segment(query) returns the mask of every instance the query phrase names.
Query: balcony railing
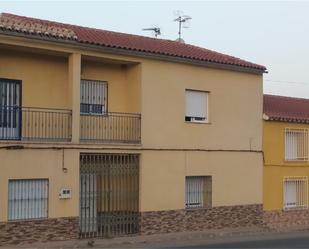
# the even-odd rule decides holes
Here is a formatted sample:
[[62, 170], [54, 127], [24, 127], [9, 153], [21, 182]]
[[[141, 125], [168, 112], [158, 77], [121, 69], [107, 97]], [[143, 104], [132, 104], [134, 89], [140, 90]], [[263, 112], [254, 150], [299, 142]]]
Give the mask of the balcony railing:
[[81, 114], [81, 120], [80, 118], [81, 127], [81, 131], [80, 135], [82, 141], [102, 142], [111, 143], [140, 143], [141, 139], [141, 114], [117, 113], [105, 113], [100, 115], [90, 114]]
[[71, 134], [72, 114], [71, 110], [44, 108], [23, 107], [9, 106], [0, 106], [0, 139], [5, 140], [16, 140], [59, 141], [71, 141]]

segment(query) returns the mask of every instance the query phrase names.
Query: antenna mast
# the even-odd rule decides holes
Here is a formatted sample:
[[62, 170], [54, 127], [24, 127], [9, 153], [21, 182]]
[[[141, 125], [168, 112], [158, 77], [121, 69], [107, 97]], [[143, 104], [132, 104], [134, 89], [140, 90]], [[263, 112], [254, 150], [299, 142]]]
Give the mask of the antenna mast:
[[182, 15], [179, 13], [178, 12], [178, 17], [173, 21], [178, 22], [178, 41], [182, 41], [181, 34], [182, 36], [182, 28], [188, 28], [182, 25], [184, 24], [193, 18], [190, 18], [192, 17], [186, 15]]
[[161, 35], [161, 29], [158, 27], [154, 27], [152, 28], [145, 28], [141, 30], [146, 31], [153, 31], [155, 37], [156, 39], [158, 35]]

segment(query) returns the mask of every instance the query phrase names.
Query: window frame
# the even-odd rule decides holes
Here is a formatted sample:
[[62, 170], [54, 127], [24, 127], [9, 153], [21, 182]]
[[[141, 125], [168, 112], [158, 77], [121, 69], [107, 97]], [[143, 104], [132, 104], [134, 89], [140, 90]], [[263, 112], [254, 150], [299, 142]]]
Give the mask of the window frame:
[[[297, 210], [308, 209], [308, 177], [306, 176], [285, 176], [283, 179], [283, 186], [283, 210], [286, 211], [293, 210]], [[298, 187], [298, 190], [300, 185], [299, 183], [297, 188], [297, 182], [299, 182], [304, 185], [301, 187], [305, 188], [301, 190], [305, 192], [306, 193], [302, 193], [302, 197], [301, 200], [299, 200], [297, 199], [301, 196], [297, 193], [295, 193], [295, 199], [296, 204], [295, 206], [291, 206], [287, 205], [287, 199], [288, 199], [286, 195], [287, 191], [286, 190], [286, 186], [288, 182], [296, 182], [296, 192]], [[297, 205], [298, 202], [301, 202], [301, 205]]]
[[[208, 124], [210, 123], [209, 112], [209, 106], [210, 100], [209, 102], [210, 95], [210, 91], [205, 90], [201, 90], [197, 89], [186, 88], [185, 91], [185, 122], [188, 123], [206, 124]], [[193, 117], [187, 116], [187, 91], [196, 92], [205, 93], [206, 95], [206, 107], [205, 112], [206, 110], [206, 115], [205, 119], [201, 120], [196, 119], [201, 117]], [[187, 118], [189, 118], [192, 120], [187, 120]]]
[[[92, 104], [84, 103], [81, 101], [81, 96], [80, 97], [80, 114], [83, 115], [100, 116], [104, 116], [108, 115], [108, 81], [104, 80], [98, 80], [86, 79], [82, 78], [80, 82], [80, 88], [81, 88], [82, 82], [85, 81], [103, 84], [104, 90], [105, 90], [104, 95], [105, 96], [102, 96], [104, 103], [104, 105], [101, 105], [103, 109], [103, 111], [101, 112], [83, 112], [81, 106], [84, 105], [94, 106], [96, 104]], [[79, 90], [81, 91], [81, 89]], [[81, 95], [81, 93], [79, 94]]]
[[[206, 175], [197, 175], [193, 176], [185, 176], [185, 208], [186, 210], [190, 210], [206, 208], [211, 208], [212, 206], [212, 176], [210, 175], [204, 176]], [[189, 196], [188, 185], [188, 180], [190, 179], [197, 179], [202, 182], [202, 189], [203, 190], [198, 193], [199, 197], [197, 197], [197, 200], [199, 200], [201, 204], [200, 205], [188, 202], [192, 197], [193, 196]], [[195, 193], [191, 194], [189, 195], [196, 195]], [[197, 183], [193, 183], [193, 185], [195, 184]]]
[[[27, 220], [34, 220], [47, 219], [49, 215], [49, 194], [50, 196], [49, 189], [49, 179], [47, 178], [20, 178], [16, 179], [8, 179], [8, 189], [7, 202], [8, 200], [7, 208], [8, 206], [7, 213], [7, 219], [9, 222], [13, 222]], [[35, 211], [37, 214], [42, 213], [46, 214], [44, 216], [36, 217], [30, 217], [33, 211], [30, 211], [30, 207], [29, 204], [24, 204], [29, 210], [23, 212], [26, 212], [28, 217], [16, 218], [17, 215], [10, 215], [10, 210], [13, 210], [13, 207], [11, 206], [10, 191], [10, 182], [30, 182], [30, 181], [34, 182], [35, 181], [46, 181], [46, 198], [43, 199], [44, 203], [45, 204], [38, 206], [44, 210], [40, 211]], [[19, 204], [19, 208], [23, 208], [23, 204]], [[37, 198], [33, 200], [41, 200]], [[28, 190], [28, 195], [31, 191]], [[43, 191], [41, 194], [44, 195]], [[43, 209], [45, 208], [46, 210]]]
[[[286, 127], [284, 131], [284, 160], [287, 162], [308, 162], [309, 160], [309, 129], [305, 128], [298, 128]], [[287, 135], [289, 131], [292, 132], [298, 132], [302, 131], [303, 132], [304, 140], [304, 146], [303, 144], [304, 152], [303, 157], [298, 157], [298, 156], [297, 152], [296, 153], [296, 158], [288, 158], [288, 154], [287, 149], [288, 144], [287, 139], [288, 141]], [[296, 146], [296, 152], [297, 151], [297, 148]], [[306, 141], [307, 139], [307, 143]], [[308, 144], [305, 144], [306, 143]]]

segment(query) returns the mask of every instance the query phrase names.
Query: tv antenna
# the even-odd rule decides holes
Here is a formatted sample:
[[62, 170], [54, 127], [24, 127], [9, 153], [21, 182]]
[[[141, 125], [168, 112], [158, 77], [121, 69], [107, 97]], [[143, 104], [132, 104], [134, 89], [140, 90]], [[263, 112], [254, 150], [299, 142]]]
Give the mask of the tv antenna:
[[152, 31], [156, 39], [158, 35], [161, 35], [161, 28], [157, 27], [153, 27], [151, 28], [145, 28], [141, 30], [146, 31]]
[[180, 23], [178, 25], [178, 37], [177, 41], [184, 42], [184, 41], [181, 36], [182, 34], [182, 28], [189, 28], [190, 20], [192, 19], [191, 17], [187, 15], [182, 15], [184, 14], [180, 11], [176, 11], [174, 14], [178, 17], [173, 21]]

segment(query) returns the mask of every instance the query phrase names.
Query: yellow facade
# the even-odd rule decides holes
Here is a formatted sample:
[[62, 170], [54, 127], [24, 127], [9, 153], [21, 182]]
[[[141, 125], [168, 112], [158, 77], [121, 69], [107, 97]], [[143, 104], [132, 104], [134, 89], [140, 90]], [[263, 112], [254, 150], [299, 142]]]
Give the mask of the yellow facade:
[[263, 184], [263, 201], [265, 210], [283, 210], [283, 183], [285, 177], [301, 177], [305, 176], [309, 177], [309, 161], [289, 161], [285, 160], [285, 128], [300, 129], [309, 129], [309, 124], [301, 124], [284, 122], [264, 121], [263, 128], [263, 141], [264, 161]]
[[[262, 203], [262, 176], [263, 172], [262, 141], [262, 75], [212, 68], [207, 67], [140, 57], [111, 54], [98, 50], [55, 44], [54, 43], [0, 35], [0, 78], [6, 78], [22, 80], [22, 106], [68, 109], [72, 111], [72, 142], [16, 141], [0, 141], [0, 147], [22, 145], [23, 149], [16, 147], [10, 150], [4, 148], [0, 149], [0, 198], [0, 221], [7, 221], [7, 206], [8, 179], [31, 178], [48, 178], [50, 182], [49, 195], [49, 217], [74, 217], [79, 215], [79, 153], [136, 153], [140, 155], [140, 171], [139, 212], [185, 209], [185, 176], [213, 176], [213, 206], [230, 206]], [[141, 144], [128, 144], [84, 142], [80, 141], [80, 79], [102, 80], [108, 82], [108, 112], [141, 113]], [[209, 92], [209, 123], [185, 123], [185, 89], [205, 90]], [[62, 187], [72, 188], [72, 198], [67, 200], [58, 199], [59, 191]]]

